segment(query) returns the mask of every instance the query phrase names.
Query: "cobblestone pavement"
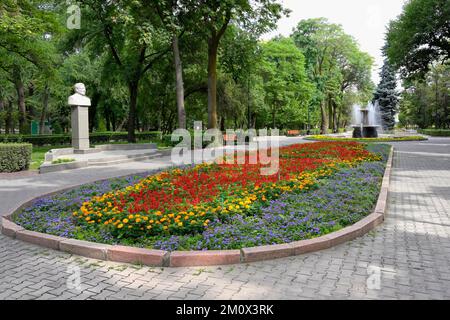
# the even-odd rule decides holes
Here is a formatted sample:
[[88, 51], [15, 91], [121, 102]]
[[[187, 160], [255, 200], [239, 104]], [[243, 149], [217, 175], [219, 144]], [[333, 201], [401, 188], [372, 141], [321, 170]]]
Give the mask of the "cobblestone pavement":
[[[366, 236], [328, 250], [290, 258], [244, 265], [200, 268], [152, 268], [93, 260], [45, 249], [0, 236], [0, 299], [341, 299], [450, 299], [450, 139], [432, 138], [429, 142], [396, 143], [396, 147], [387, 218], [384, 224]], [[77, 272], [81, 275], [81, 284], [77, 286]]]

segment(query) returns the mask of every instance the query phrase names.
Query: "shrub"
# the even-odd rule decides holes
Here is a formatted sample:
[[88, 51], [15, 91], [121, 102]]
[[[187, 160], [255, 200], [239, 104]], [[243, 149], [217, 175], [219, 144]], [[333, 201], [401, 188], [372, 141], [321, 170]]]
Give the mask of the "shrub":
[[450, 130], [448, 129], [420, 129], [419, 132], [420, 133], [431, 136], [446, 137], [450, 137]]
[[[11, 142], [25, 142], [33, 144], [34, 146], [55, 145], [71, 145], [71, 134], [54, 134], [52, 135], [5, 135], [2, 140], [6, 143]], [[112, 142], [112, 141], [119, 142], [127, 142], [127, 132], [96, 132], [94, 133], [90, 133], [90, 142], [93, 144], [98, 144]], [[161, 140], [161, 132], [137, 132], [136, 135], [136, 140], [141, 141], [148, 140], [157, 141]]]
[[371, 142], [388, 142], [411, 141], [424, 141], [428, 139], [422, 136], [412, 136], [394, 137], [390, 137], [368, 138], [353, 138], [337, 137], [322, 135], [316, 135], [305, 138], [305, 140], [318, 141], [342, 141]]
[[14, 172], [28, 169], [30, 164], [32, 149], [32, 145], [28, 143], [12, 143], [8, 144], [0, 143], [0, 172]]

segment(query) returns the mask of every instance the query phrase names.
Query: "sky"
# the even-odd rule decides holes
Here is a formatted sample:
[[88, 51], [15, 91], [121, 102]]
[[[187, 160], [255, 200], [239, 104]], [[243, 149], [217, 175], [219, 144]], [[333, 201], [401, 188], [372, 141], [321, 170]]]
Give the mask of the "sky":
[[299, 21], [303, 19], [323, 17], [327, 18], [330, 22], [342, 25], [345, 32], [353, 36], [358, 42], [362, 51], [368, 52], [375, 60], [375, 65], [372, 74], [373, 81], [378, 85], [379, 79], [379, 70], [383, 63], [383, 57], [381, 52], [384, 42], [386, 28], [390, 20], [394, 19], [402, 12], [402, 8], [406, 0], [282, 0], [284, 6], [292, 11], [289, 17], [281, 19], [278, 24], [278, 29], [264, 36], [263, 39], [269, 39], [277, 35], [289, 36]]

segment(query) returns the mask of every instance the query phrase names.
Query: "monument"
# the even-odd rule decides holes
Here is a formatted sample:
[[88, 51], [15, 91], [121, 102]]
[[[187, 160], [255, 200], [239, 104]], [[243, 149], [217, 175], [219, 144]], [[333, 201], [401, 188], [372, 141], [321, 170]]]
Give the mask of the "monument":
[[68, 98], [68, 105], [72, 107], [71, 114], [72, 138], [72, 147], [76, 150], [89, 150], [90, 146], [89, 139], [89, 106], [91, 106], [91, 101], [86, 95], [86, 89], [84, 83], [77, 83], [74, 87], [75, 93]]

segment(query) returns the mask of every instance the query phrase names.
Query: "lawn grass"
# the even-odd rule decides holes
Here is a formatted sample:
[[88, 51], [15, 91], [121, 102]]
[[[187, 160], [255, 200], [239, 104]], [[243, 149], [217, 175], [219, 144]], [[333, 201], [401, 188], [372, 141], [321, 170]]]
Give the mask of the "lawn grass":
[[45, 154], [52, 149], [63, 148], [67, 148], [67, 146], [34, 146], [33, 149], [32, 153], [30, 166], [30, 170], [38, 170], [39, 168], [43, 163], [45, 159]]

